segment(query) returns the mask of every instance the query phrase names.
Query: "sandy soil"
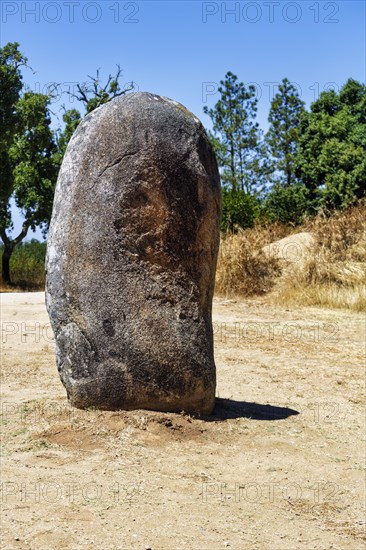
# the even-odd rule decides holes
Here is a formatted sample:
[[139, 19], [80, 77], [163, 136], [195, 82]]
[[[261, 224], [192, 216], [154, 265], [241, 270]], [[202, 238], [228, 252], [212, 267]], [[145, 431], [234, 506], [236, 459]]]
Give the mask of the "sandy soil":
[[55, 365], [52, 339], [42, 293], [2, 294], [2, 459], [1, 463], [2, 549], [69, 549], [83, 548], [114, 549], [271, 549], [360, 549], [365, 547], [365, 429], [364, 402], [365, 377], [364, 364], [365, 332], [364, 315], [312, 308], [298, 309], [271, 306], [262, 301], [230, 301], [215, 299], [214, 309], [216, 361], [218, 370], [217, 405], [212, 418], [193, 418], [185, 414], [165, 414], [145, 411], [117, 412], [80, 411], [69, 407]]

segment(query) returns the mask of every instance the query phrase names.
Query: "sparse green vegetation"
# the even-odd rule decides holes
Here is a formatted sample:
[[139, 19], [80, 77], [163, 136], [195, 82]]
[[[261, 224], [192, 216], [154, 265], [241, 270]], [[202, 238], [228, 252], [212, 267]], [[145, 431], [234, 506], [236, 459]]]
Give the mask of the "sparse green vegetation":
[[[20, 243], [15, 249], [10, 261], [10, 267], [12, 275], [13, 283], [12, 287], [6, 287], [1, 279], [1, 290], [14, 290], [14, 288], [18, 288], [22, 290], [43, 290], [45, 282], [45, 274], [44, 267], [46, 248], [46, 242], [39, 242], [36, 238], [28, 242]], [[4, 250], [4, 246], [0, 244], [0, 259]]]

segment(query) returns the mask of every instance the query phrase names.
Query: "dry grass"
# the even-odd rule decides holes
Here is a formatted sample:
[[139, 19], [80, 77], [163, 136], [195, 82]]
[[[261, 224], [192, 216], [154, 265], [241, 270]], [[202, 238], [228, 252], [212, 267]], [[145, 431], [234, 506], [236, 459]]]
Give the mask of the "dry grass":
[[271, 298], [282, 303], [350, 309], [356, 311], [366, 311], [366, 237], [365, 204], [363, 200], [359, 205], [342, 212], [338, 212], [329, 218], [319, 216], [301, 227], [296, 228], [296, 232], [308, 231], [314, 236], [316, 244], [307, 253], [303, 261], [290, 264], [283, 259], [274, 258], [265, 254], [262, 249], [264, 245], [269, 244], [290, 233], [290, 229], [279, 226], [272, 228], [259, 228], [241, 232], [236, 235], [225, 236], [222, 240], [217, 275], [217, 292], [226, 295], [235, 294], [245, 296], [261, 295], [272, 290]]
[[361, 202], [358, 206], [336, 214], [330, 218], [318, 217], [309, 224], [307, 229], [311, 231], [316, 240], [316, 246], [307, 259], [302, 270], [298, 270], [290, 282], [286, 277], [279, 294], [282, 300], [299, 304], [351, 309], [357, 311], [366, 311], [366, 237], [365, 202]]
[[276, 277], [280, 272], [280, 266], [278, 260], [274, 258], [268, 258], [262, 249], [266, 245], [289, 234], [289, 228], [279, 224], [273, 224], [267, 227], [259, 226], [252, 229], [239, 230], [237, 234], [226, 234], [222, 236], [220, 247], [216, 277], [215, 292], [219, 295], [230, 296], [234, 295], [249, 296], [266, 293], [273, 287]]
[[281, 303], [309, 306], [317, 306], [331, 308], [347, 309], [355, 311], [366, 311], [366, 302], [365, 285], [358, 285], [351, 287], [342, 287], [335, 284], [314, 284], [305, 286], [296, 281], [292, 286], [288, 285], [284, 286], [276, 297]]
[[11, 286], [5, 285], [2, 281], [0, 276], [0, 293], [6, 293], [21, 292], [25, 292], [27, 291], [23, 288], [15, 286]]

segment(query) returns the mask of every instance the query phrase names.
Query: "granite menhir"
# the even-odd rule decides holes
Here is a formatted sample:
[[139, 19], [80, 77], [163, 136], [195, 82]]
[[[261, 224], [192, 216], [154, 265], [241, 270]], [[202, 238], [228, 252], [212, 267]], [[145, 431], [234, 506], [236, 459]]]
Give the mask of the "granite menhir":
[[55, 337], [57, 367], [71, 404], [79, 408], [93, 407], [108, 410], [147, 409], [210, 414], [214, 406], [216, 377], [213, 347], [212, 302], [219, 241], [220, 197], [220, 180], [215, 156], [201, 122], [182, 105], [170, 99], [149, 93], [136, 93], [115, 99], [90, 113], [80, 124], [68, 145], [57, 183], [46, 257], [46, 303]]

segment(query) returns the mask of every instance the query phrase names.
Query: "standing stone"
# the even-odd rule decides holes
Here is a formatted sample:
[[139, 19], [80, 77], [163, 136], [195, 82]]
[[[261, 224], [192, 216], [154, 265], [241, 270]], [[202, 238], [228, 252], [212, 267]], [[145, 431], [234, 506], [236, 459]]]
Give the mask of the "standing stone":
[[68, 146], [57, 182], [46, 260], [46, 303], [55, 337], [57, 366], [71, 404], [80, 408], [94, 407], [107, 410], [144, 408], [165, 411], [183, 411], [210, 414], [214, 405], [216, 383], [211, 312], [219, 240], [220, 184], [216, 160], [202, 124], [193, 114], [180, 104], [167, 98], [148, 93], [137, 93], [116, 99], [90, 113], [79, 126]]

